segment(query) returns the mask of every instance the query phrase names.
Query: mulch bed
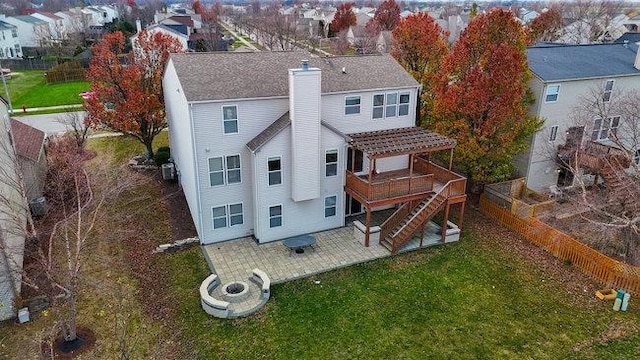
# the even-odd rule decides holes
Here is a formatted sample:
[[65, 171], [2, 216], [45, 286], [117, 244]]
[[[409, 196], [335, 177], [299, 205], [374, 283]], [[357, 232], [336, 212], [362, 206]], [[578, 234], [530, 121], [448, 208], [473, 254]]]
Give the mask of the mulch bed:
[[64, 352], [61, 350], [64, 346], [64, 339], [61, 337], [56, 338], [52, 344], [46, 343], [41, 344], [42, 356], [46, 359], [58, 359], [62, 360], [71, 359], [91, 349], [94, 345], [96, 341], [96, 337], [94, 333], [91, 329], [84, 327], [77, 327], [77, 337], [82, 340], [82, 345], [76, 350], [69, 352]]

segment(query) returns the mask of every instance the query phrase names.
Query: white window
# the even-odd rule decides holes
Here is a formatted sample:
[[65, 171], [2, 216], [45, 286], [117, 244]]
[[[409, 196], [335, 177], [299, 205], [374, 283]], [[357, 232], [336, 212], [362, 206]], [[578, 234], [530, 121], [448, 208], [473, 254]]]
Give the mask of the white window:
[[226, 156], [227, 181], [227, 184], [241, 183], [241, 172], [240, 159], [240, 155], [233, 155], [229, 156]]
[[384, 116], [384, 94], [377, 94], [373, 96], [373, 119], [377, 119], [385, 117]]
[[604, 119], [595, 119], [591, 139], [592, 141], [603, 140], [608, 139], [611, 135], [615, 135], [619, 126], [620, 120], [620, 116], [617, 116]]
[[558, 98], [559, 95], [560, 85], [548, 85], [547, 88], [545, 98], [545, 102], [549, 103], [550, 102], [556, 102]]
[[410, 93], [400, 93], [399, 105], [398, 112], [398, 116], [405, 116], [409, 114]]
[[325, 218], [335, 216], [336, 212], [337, 196], [333, 195], [335, 196], [331, 196], [325, 197], [324, 204], [324, 214]]
[[215, 186], [224, 185], [224, 178], [223, 157], [217, 157], [208, 159], [209, 167], [210, 186]]
[[605, 84], [603, 95], [603, 101], [606, 102], [610, 101], [611, 97], [611, 94], [613, 90], [614, 84], [614, 80], [607, 80]]
[[358, 114], [360, 113], [361, 96], [349, 96], [345, 98], [345, 115]]
[[223, 118], [223, 128], [224, 134], [231, 134], [238, 133], [238, 125], [237, 110], [237, 106], [222, 106]]
[[229, 222], [230, 226], [240, 225], [243, 224], [243, 205], [242, 203], [238, 203], [236, 204], [230, 204], [229, 207]]
[[397, 115], [398, 95], [397, 93], [390, 93], [386, 94], [386, 104], [385, 117], [394, 117]]
[[274, 206], [270, 206], [269, 209], [269, 214], [270, 228], [273, 228], [282, 226], [282, 206], [280, 205], [276, 205]]
[[269, 186], [282, 184], [281, 157], [272, 157], [268, 159], [268, 182]]
[[333, 149], [331, 150], [327, 150], [325, 154], [325, 161], [326, 169], [325, 173], [326, 177], [336, 176], [337, 174], [338, 162], [338, 151], [337, 149]]
[[635, 151], [634, 158], [634, 162], [636, 165], [640, 165], [640, 149], [638, 149]]
[[213, 207], [212, 211], [213, 219], [213, 228], [215, 231], [215, 229], [227, 227], [227, 219], [226, 206], [221, 206], [217, 207]]
[[232, 156], [220, 157], [214, 157], [208, 159], [209, 170], [210, 186], [218, 186], [228, 184], [241, 183], [241, 176], [240, 155], [230, 155]]
[[550, 133], [549, 140], [550, 141], [552, 142], [556, 140], [557, 136], [558, 128], [557, 124], [556, 126], [552, 126], [550, 129]]
[[235, 226], [243, 224], [243, 203], [237, 203], [233, 204], [218, 206], [212, 208], [213, 227], [214, 231], [216, 229]]
[[401, 116], [405, 116], [409, 114], [410, 93], [402, 93], [392, 92], [394, 93], [379, 94], [373, 95], [373, 119], [377, 119]]
[[18, 38], [18, 34], [17, 29], [13, 28], [15, 29], [10, 30], [12, 31], [12, 37], [16, 38], [17, 36]]

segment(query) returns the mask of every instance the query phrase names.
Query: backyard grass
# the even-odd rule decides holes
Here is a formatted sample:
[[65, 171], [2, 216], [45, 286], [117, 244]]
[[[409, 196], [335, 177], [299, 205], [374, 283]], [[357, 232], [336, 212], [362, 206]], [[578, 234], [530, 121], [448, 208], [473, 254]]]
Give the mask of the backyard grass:
[[[209, 271], [198, 248], [167, 256], [175, 299], [180, 299], [179, 319], [185, 336], [195, 342], [193, 358], [252, 359], [418, 359], [431, 358], [454, 359], [601, 359], [629, 359], [640, 353], [639, 313], [637, 309], [626, 313], [614, 313], [608, 303], [596, 302], [591, 292], [574, 292], [551, 270], [540, 271], [535, 264], [508, 250], [498, 251], [488, 236], [468, 228], [460, 242], [359, 265], [272, 287], [272, 297], [261, 312], [248, 318], [232, 321], [212, 318], [201, 309], [196, 289]], [[589, 280], [578, 275], [591, 288]]]
[[24, 104], [28, 109], [35, 107], [45, 107], [63, 105], [81, 104], [83, 100], [78, 94], [89, 90], [90, 83], [85, 81], [80, 81], [48, 85], [44, 76], [44, 72], [39, 70], [23, 70], [21, 71], [12, 73], [12, 78], [7, 83], [10, 93], [13, 108], [17, 113]]

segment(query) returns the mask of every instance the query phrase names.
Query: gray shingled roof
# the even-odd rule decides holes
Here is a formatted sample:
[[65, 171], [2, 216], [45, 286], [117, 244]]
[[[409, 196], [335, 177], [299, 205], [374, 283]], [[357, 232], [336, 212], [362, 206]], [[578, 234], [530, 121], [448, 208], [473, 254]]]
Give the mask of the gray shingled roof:
[[629, 43], [636, 43], [640, 42], [640, 33], [634, 32], [627, 32], [614, 41], [616, 43], [623, 43], [626, 41]]
[[290, 122], [289, 111], [288, 111], [270, 125], [250, 141], [246, 145], [249, 150], [254, 153], [265, 144], [290, 125], [291, 121]]
[[634, 44], [622, 45], [624, 44], [598, 44], [557, 46], [556, 44], [531, 47], [527, 49], [527, 54], [529, 66], [532, 72], [543, 80], [550, 81], [632, 75], [640, 75], [640, 70], [634, 68], [634, 63], [638, 46]]
[[[302, 59], [309, 60], [309, 66], [322, 69], [322, 92], [326, 93], [381, 89], [387, 88], [416, 87], [420, 85], [389, 55], [352, 56], [324, 58], [314, 57], [307, 52], [298, 51], [294, 52], [272, 52], [238, 53], [233, 52], [172, 54], [171, 59], [174, 65], [188, 101], [199, 101], [233, 99], [288, 96], [288, 69], [300, 68]], [[342, 72], [343, 67], [347, 73]]]
[[36, 24], [41, 23], [45, 23], [45, 21], [29, 15], [21, 15], [17, 16], [13, 16], [13, 18], [23, 21], [23, 22]]

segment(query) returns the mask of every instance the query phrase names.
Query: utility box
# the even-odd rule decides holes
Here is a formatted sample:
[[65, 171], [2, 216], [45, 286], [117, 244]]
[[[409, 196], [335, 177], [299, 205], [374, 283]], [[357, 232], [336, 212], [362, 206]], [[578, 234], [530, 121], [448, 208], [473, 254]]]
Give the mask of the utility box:
[[174, 178], [175, 171], [175, 167], [173, 163], [166, 163], [161, 165], [162, 177], [165, 180], [173, 180]]
[[32, 199], [29, 204], [30, 210], [33, 216], [38, 217], [42, 217], [46, 215], [47, 213], [47, 205], [46, 198], [44, 197], [39, 197]]
[[20, 324], [30, 321], [30, 316], [28, 308], [23, 308], [19, 310], [18, 315], [18, 319]]

